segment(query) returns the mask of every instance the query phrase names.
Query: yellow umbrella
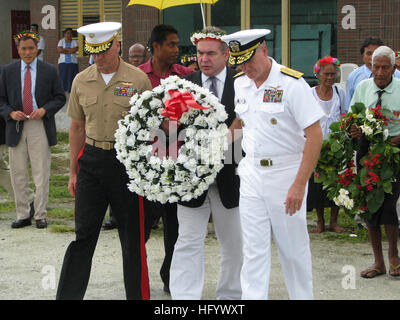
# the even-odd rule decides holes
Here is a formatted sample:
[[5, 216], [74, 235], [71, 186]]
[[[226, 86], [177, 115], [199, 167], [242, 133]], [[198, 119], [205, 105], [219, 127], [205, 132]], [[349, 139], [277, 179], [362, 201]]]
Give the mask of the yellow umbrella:
[[205, 21], [203, 8], [202, 4], [213, 4], [217, 2], [219, 0], [164, 0], [130, 0], [130, 1], [127, 6], [134, 5], [142, 5], [151, 6], [156, 8], [160, 10], [168, 8], [174, 6], [178, 6], [182, 5], [199, 3], [201, 5], [201, 9], [204, 27], [206, 26]]

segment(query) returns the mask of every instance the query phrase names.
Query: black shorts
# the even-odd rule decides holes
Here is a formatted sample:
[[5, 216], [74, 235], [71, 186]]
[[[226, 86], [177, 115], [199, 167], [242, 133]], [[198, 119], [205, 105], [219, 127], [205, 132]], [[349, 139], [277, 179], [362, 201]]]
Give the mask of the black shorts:
[[397, 177], [397, 181], [392, 184], [392, 194], [385, 194], [384, 202], [382, 206], [378, 210], [378, 211], [374, 213], [370, 219], [366, 221], [369, 227], [376, 227], [382, 225], [399, 225], [399, 222], [396, 208], [396, 204], [399, 197], [400, 191], [400, 180], [399, 182], [400, 177]]

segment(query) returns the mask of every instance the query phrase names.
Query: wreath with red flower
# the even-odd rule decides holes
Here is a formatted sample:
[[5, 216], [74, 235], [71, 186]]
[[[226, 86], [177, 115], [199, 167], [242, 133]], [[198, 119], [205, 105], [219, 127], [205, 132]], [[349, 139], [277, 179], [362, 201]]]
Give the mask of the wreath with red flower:
[[[389, 121], [399, 117], [399, 113], [378, 106], [369, 110], [361, 103], [357, 103], [351, 107], [351, 112], [342, 115], [340, 120], [331, 124], [330, 133], [323, 143], [319, 160], [314, 173], [314, 181], [322, 183], [327, 192], [328, 198], [334, 201], [336, 205], [341, 206], [345, 212], [353, 216], [358, 213], [362, 218], [370, 218], [383, 204], [385, 193], [392, 193], [392, 183], [400, 170], [400, 149], [391, 144], [387, 126]], [[360, 151], [359, 142], [351, 137], [350, 129], [353, 123], [361, 128], [365, 138], [369, 143], [369, 151], [360, 160], [358, 172], [354, 160], [354, 153]]]

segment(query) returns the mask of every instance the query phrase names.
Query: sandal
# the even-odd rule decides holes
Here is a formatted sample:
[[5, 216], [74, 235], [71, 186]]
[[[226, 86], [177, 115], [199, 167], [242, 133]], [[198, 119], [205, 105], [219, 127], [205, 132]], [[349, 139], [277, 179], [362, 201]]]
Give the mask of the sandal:
[[[365, 270], [360, 273], [360, 276], [364, 278], [371, 279], [381, 275], [383, 275], [387, 273], [380, 270], [381, 269], [371, 267], [371, 268]], [[400, 268], [400, 265], [399, 266]]]
[[[400, 279], [400, 274], [392, 274], [391, 275], [390, 270], [388, 276], [393, 279]], [[397, 271], [400, 269], [400, 264], [396, 266], [395, 266], [391, 264], [390, 263], [390, 268], [391, 266], [392, 270], [396, 272]]]

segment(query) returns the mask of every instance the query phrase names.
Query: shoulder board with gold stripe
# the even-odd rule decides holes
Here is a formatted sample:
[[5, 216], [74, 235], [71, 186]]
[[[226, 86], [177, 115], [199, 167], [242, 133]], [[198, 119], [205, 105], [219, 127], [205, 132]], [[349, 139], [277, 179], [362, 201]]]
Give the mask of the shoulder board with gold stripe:
[[300, 72], [290, 68], [286, 67], [283, 67], [280, 69], [281, 73], [282, 73], [292, 77], [298, 79], [302, 77], [304, 73]]
[[242, 71], [238, 73], [233, 76], [234, 79], [244, 75], [245, 73]]

